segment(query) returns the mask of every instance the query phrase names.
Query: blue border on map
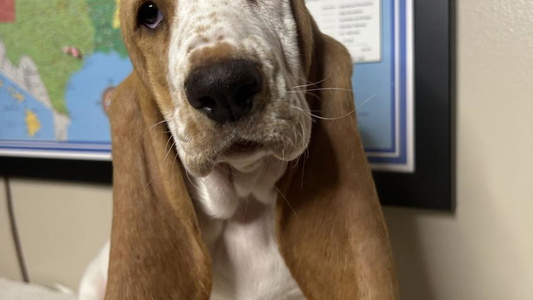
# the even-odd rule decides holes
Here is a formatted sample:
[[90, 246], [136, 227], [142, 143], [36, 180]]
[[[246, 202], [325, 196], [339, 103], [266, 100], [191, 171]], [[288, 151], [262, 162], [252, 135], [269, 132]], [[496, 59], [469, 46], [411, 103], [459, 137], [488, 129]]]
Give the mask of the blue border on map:
[[[407, 141], [407, 68], [408, 59], [407, 46], [407, 21], [406, 0], [399, 0], [399, 7], [396, 7], [395, 1], [391, 0], [391, 14], [392, 18], [391, 27], [391, 44], [393, 49], [390, 51], [392, 64], [391, 65], [391, 98], [389, 102], [391, 106], [390, 119], [391, 132], [390, 137], [390, 147], [372, 148], [364, 147], [370, 162], [378, 164], [391, 164], [402, 165], [407, 163], [408, 156]], [[397, 62], [399, 65], [399, 85], [398, 89], [399, 95], [396, 94], [396, 85], [395, 70]], [[399, 21], [400, 29], [397, 33], [395, 26], [396, 9], [399, 9]], [[396, 113], [399, 108], [399, 122], [398, 139], [396, 124]], [[398, 147], [397, 155], [385, 157], [374, 155], [385, 154], [393, 155]], [[399, 45], [396, 45], [395, 38], [399, 31]], [[399, 96], [399, 106], [396, 105], [395, 97]], [[396, 57], [396, 47], [399, 47], [399, 57]], [[399, 145], [395, 144], [399, 141]]]

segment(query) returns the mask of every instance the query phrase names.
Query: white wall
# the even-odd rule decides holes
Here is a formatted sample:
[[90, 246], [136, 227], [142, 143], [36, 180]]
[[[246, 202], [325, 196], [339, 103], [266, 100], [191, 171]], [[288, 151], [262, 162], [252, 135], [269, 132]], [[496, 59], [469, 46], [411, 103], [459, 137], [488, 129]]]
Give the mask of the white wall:
[[[533, 300], [533, 0], [456, 0], [458, 7], [457, 113], [457, 210], [455, 215], [386, 207], [385, 210], [398, 267], [403, 300]], [[32, 246], [33, 250], [27, 250], [30, 279], [47, 284], [58, 280], [74, 287], [83, 265], [104, 241], [109, 229], [110, 186], [63, 184], [15, 179], [12, 185], [16, 212], [25, 214], [21, 219], [22, 242]], [[61, 247], [70, 243], [73, 231], [92, 232], [90, 236], [82, 237], [93, 242], [77, 247], [79, 253], [61, 253]], [[0, 275], [20, 276], [7, 261], [0, 256]], [[54, 277], [53, 264], [61, 264], [61, 268], [72, 265], [69, 278]], [[45, 244], [45, 239], [34, 245], [27, 236], [42, 234], [55, 241], [56, 248]], [[56, 221], [47, 225], [35, 209], [50, 217], [55, 215], [66, 227], [63, 231]], [[55, 209], [66, 205], [74, 215], [63, 215]], [[55, 204], [51, 206], [45, 205], [38, 199], [52, 199]], [[13, 251], [7, 246], [0, 250], [13, 256]], [[74, 201], [78, 204], [68, 205], [66, 201]], [[62, 234], [54, 237], [53, 232], [58, 231]], [[79, 207], [90, 214], [83, 214]]]
[[8, 204], [6, 194], [6, 187], [3, 178], [0, 178], [0, 276], [8, 277], [17, 280], [22, 280], [22, 273], [18, 263], [17, 255], [15, 245], [12, 234], [8, 210]]
[[399, 270], [403, 299], [424, 300], [440, 299], [453, 300], [520, 300], [533, 299], [533, 0], [457, 0], [458, 9], [457, 104], [457, 208], [455, 216], [394, 208], [385, 208]]
[[94, 258], [109, 237], [111, 225], [112, 199], [112, 194], [110, 185], [80, 184], [65, 182], [54, 182], [18, 179], [11, 182], [12, 197], [21, 246], [30, 281], [50, 286], [60, 283], [75, 289], [78, 285], [80, 277], [89, 261]]

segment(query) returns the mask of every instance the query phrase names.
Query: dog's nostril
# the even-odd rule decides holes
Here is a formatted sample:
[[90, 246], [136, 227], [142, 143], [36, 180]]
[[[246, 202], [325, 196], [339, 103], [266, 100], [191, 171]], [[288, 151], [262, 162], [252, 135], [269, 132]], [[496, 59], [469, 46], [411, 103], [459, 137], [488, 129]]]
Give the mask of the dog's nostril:
[[196, 103], [194, 104], [191, 103], [194, 108], [199, 109], [208, 113], [212, 112], [213, 110], [216, 106], [216, 101], [215, 99], [211, 97], [206, 96], [204, 97], [200, 97]]
[[245, 60], [229, 60], [220, 63], [198, 68], [192, 71], [185, 82], [185, 88], [188, 100], [192, 107], [202, 112], [211, 119], [220, 123], [231, 122], [236, 121], [248, 114], [252, 109], [255, 96], [261, 91], [261, 77], [258, 69], [255, 63]]
[[254, 96], [258, 93], [260, 89], [259, 88], [258, 83], [259, 82], [255, 81], [254, 82], [240, 86], [236, 91], [234, 95], [235, 100], [238, 105], [250, 105]]

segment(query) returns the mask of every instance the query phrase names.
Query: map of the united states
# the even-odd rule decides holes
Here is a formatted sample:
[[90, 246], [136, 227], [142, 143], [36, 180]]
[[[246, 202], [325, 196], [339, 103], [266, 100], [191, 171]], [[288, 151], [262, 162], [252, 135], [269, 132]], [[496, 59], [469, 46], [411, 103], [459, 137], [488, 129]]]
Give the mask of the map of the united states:
[[0, 18], [0, 146], [36, 141], [42, 141], [109, 144], [110, 139], [109, 128], [105, 109], [113, 90], [132, 70], [121, 38], [117, 10], [119, 0], [9, 0], [13, 2], [11, 15], [4, 10], [4, 19]]

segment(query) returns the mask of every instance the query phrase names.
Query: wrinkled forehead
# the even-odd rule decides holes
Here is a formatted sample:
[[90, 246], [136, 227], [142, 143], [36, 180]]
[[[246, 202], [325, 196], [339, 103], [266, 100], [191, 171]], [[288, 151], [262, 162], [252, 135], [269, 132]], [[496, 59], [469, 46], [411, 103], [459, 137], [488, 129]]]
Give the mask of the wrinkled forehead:
[[[176, 8], [178, 13], [201, 12], [202, 10], [225, 9], [238, 8], [242, 11], [246, 11], [251, 10], [271, 13], [270, 17], [277, 18], [275, 12], [280, 12], [285, 9], [285, 5], [290, 4], [290, 0], [270, 0], [266, 1], [262, 0], [196, 0], [198, 1], [190, 0], [182, 0], [180, 1], [172, 1], [177, 4]], [[179, 16], [184, 17], [184, 14]]]
[[155, 0], [151, 1], [143, 0], [117, 0], [120, 5], [121, 17], [125, 22], [130, 22], [134, 19], [139, 8], [145, 3], [152, 2], [160, 8], [164, 13], [166, 18], [176, 18], [172, 21], [178, 21], [202, 14], [207, 11], [213, 12], [226, 10], [237, 9], [242, 12], [254, 12], [255, 16], [260, 18], [264, 18], [268, 20], [274, 20], [281, 21], [287, 17], [287, 14], [292, 14], [291, 3], [294, 0]]
[[[204, 43], [207, 38], [211, 41], [217, 42], [222, 40], [235, 44], [242, 44], [243, 37], [257, 36], [268, 42], [261, 46], [265, 51], [273, 47], [282, 48], [286, 56], [297, 56], [297, 50], [292, 46], [298, 38], [297, 28], [292, 5], [298, 0], [151, 0], [120, 0], [120, 11], [121, 25], [125, 41], [131, 56], [143, 56], [142, 52], [156, 52], [159, 48], [165, 51], [176, 47], [186, 51], [184, 46]], [[163, 21], [157, 30], [148, 30], [139, 24], [138, 14], [142, 6], [148, 3], [154, 3], [163, 15]], [[135, 60], [139, 64], [144, 64], [145, 58]], [[246, 51], [247, 45], [242, 45], [241, 49]]]

